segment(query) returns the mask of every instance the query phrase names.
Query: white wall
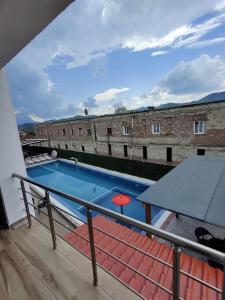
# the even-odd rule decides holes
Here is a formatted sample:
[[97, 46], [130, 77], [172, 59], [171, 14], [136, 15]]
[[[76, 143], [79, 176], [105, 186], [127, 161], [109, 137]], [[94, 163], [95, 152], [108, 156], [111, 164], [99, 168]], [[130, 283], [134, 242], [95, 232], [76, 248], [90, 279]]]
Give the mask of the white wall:
[[2, 192], [9, 225], [17, 221], [26, 216], [25, 212], [23, 211], [24, 207], [23, 202], [20, 200], [21, 194], [18, 190], [20, 184], [18, 179], [12, 178], [12, 173], [17, 173], [26, 176], [26, 170], [21, 147], [20, 142], [15, 116], [8, 87], [5, 74], [3, 68], [0, 72], [0, 185]]

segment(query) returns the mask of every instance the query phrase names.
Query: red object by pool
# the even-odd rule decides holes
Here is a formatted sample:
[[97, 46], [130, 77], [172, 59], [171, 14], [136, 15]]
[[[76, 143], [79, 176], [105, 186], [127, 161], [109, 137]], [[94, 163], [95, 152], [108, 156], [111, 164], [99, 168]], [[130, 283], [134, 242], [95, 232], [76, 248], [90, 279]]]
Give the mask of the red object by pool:
[[119, 194], [117, 195], [112, 198], [112, 202], [116, 205], [121, 206], [121, 212], [123, 215], [123, 206], [129, 204], [131, 200], [132, 199], [128, 196], [124, 194]]

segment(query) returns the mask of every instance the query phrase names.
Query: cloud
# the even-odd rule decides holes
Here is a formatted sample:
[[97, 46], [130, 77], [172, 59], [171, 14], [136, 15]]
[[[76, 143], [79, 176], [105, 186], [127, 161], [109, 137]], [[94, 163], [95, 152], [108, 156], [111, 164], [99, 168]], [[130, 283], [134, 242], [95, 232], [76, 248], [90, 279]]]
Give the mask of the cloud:
[[139, 106], [144, 105], [157, 105], [169, 102], [178, 102], [180, 103], [190, 101], [197, 100], [209, 93], [220, 91], [225, 89], [225, 61], [218, 56], [212, 57], [206, 54], [204, 54], [199, 57], [190, 61], [181, 61], [178, 65], [159, 81], [159, 82], [150, 92], [138, 97], [134, 97], [132, 101]]
[[43, 120], [54, 118], [57, 118], [77, 113], [79, 110], [74, 104], [65, 105], [65, 100], [63, 96], [55, 91], [53, 83], [49, 79], [48, 74], [44, 70], [40, 69], [33, 70], [33, 68], [30, 68], [27, 64], [20, 61], [15, 60], [7, 66], [7, 69], [12, 96], [14, 103], [17, 108], [16, 111], [20, 113], [16, 114], [18, 122], [28, 122], [34, 119], [30, 116], [38, 115]]
[[46, 121], [42, 118], [34, 114], [29, 114], [28, 116], [32, 121], [37, 122], [43, 122]]
[[105, 91], [101, 93], [95, 95], [94, 98], [98, 104], [99, 103], [101, 102], [113, 100], [117, 95], [128, 91], [131, 89], [126, 87], [124, 88], [112, 88]]
[[[7, 67], [15, 105], [21, 112], [20, 117], [26, 118], [33, 113], [44, 119], [70, 115], [81, 112], [77, 102], [66, 105], [67, 101], [62, 94], [56, 92], [56, 88], [48, 73], [48, 67], [59, 63], [66, 69], [83, 67], [91, 63], [95, 64], [94, 77], [106, 71], [107, 54], [117, 49], [128, 49], [132, 51], [138, 51], [149, 50], [155, 54], [179, 47], [186, 47], [201, 40], [207, 33], [223, 24], [225, 20], [225, 15], [223, 11], [223, 1], [217, 0], [205, 0], [203, 6], [201, 1], [192, 0], [186, 1], [174, 0], [168, 1], [160, 0], [156, 1], [142, 0], [140, 5], [139, 1], [133, 0], [84, 0], [76, 1], [61, 14], [22, 51], [16, 57]], [[96, 101], [107, 101], [116, 95], [112, 91], [102, 95], [98, 95]]]
[[225, 37], [221, 37], [217, 38], [207, 40], [199, 41], [198, 41], [187, 46], [190, 48], [196, 48], [205, 47], [212, 46], [216, 44], [224, 43], [225, 41]]
[[152, 52], [151, 56], [158, 56], [168, 53], [168, 51], [154, 51], [156, 52]]
[[85, 102], [84, 100], [83, 104], [82, 108], [88, 107], [89, 108], [97, 107], [98, 105], [96, 103], [96, 99], [92, 98], [94, 97], [89, 97]]
[[[80, 1], [76, 1], [67, 9], [38, 36], [20, 55], [21, 60], [33, 63], [34, 69], [53, 64], [55, 58], [60, 57], [68, 69], [87, 65], [92, 61], [104, 58], [109, 53], [116, 49], [128, 48], [134, 51], [142, 51], [148, 49], [154, 49], [166, 47], [180, 47], [200, 39], [205, 34], [211, 30], [221, 25], [225, 20], [225, 14], [220, 10], [214, 10], [222, 6], [222, 1], [218, 0], [205, 0], [204, 5], [199, 1], [191, 0], [187, 2], [177, 0], [173, 0], [166, 3], [162, 0], [155, 1], [150, 3], [149, 0], [142, 0], [142, 5], [136, 0], [84, 0]], [[196, 20], [213, 11], [214, 15], [206, 20], [196, 24]]]

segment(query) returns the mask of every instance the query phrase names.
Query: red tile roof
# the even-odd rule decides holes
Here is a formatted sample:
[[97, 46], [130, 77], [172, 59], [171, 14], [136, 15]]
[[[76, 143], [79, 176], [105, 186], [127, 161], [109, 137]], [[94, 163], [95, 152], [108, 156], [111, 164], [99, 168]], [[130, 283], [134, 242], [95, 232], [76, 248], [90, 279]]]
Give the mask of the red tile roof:
[[[156, 285], [145, 278], [148, 277], [170, 290], [172, 290], [172, 270], [171, 268], [132, 248], [134, 246], [149, 254], [153, 255], [172, 265], [172, 248], [165, 244], [161, 243], [156, 239], [151, 239], [146, 236], [141, 234], [104, 217], [98, 216], [93, 219], [93, 226], [100, 229], [114, 236], [117, 240], [94, 228], [94, 237], [96, 246], [102, 248], [102, 250], [96, 248], [96, 258], [99, 265], [111, 273], [136, 292], [146, 299], [172, 299], [172, 297], [165, 291], [156, 286]], [[222, 289], [223, 275], [221, 270], [212, 268], [206, 263], [182, 252], [181, 257], [181, 270], [182, 270], [212, 285]], [[209, 300], [220, 299], [220, 294], [190, 278], [181, 273], [180, 297], [189, 300], [200, 299], [204, 300], [209, 299]], [[90, 257], [90, 250], [88, 242], [75, 234], [69, 232], [65, 237], [70, 243], [82, 252]], [[87, 225], [83, 225], [74, 230], [76, 233], [89, 240]], [[118, 262], [115, 257], [128, 264], [131, 268], [125, 266], [120, 262]], [[144, 274], [144, 277], [136, 273], [132, 268]], [[113, 255], [115, 258], [109, 256], [103, 251], [106, 251]], [[127, 242], [126, 246], [121, 240]]]

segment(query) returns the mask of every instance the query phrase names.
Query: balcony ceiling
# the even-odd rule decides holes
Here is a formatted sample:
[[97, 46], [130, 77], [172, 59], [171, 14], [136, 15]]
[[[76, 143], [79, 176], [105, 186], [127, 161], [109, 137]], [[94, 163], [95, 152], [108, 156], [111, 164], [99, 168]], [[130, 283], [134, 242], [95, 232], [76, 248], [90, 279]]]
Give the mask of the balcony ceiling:
[[59, 14], [71, 3], [75, 0], [0, 0], [0, 69], [3, 67], [42, 30]]

